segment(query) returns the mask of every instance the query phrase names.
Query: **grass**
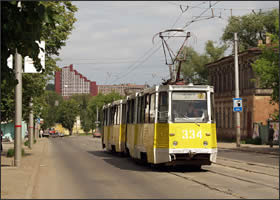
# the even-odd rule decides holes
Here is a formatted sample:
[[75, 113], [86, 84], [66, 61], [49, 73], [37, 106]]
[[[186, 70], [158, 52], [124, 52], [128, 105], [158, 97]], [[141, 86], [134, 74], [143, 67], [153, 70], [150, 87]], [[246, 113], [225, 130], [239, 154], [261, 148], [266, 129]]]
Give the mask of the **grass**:
[[[29, 140], [28, 140], [24, 142], [24, 146], [29, 146]], [[33, 141], [33, 145], [34, 144], [37, 142], [35, 138]]]
[[92, 134], [90, 133], [82, 133], [77, 135], [81, 136], [87, 136]]
[[[9, 148], [11, 149], [8, 149], [7, 153], [7, 157], [14, 157], [15, 151], [14, 153], [14, 148]], [[25, 154], [25, 152], [23, 148], [21, 151], [22, 156], [26, 155]]]
[[262, 141], [260, 137], [256, 137], [255, 139], [246, 139], [245, 142], [246, 144], [250, 144], [261, 145], [262, 143]]

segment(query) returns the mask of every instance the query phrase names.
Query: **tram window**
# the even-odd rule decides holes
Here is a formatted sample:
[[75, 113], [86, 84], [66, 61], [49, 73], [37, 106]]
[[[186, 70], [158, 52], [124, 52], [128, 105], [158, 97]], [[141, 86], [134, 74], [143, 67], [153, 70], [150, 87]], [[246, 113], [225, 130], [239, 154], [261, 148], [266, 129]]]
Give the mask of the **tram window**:
[[137, 113], [137, 123], [141, 123], [141, 110], [142, 98], [140, 97], [138, 97]]
[[130, 110], [129, 105], [130, 107], [130, 103], [131, 102], [127, 101], [126, 108], [127, 109], [126, 112], [127, 116], [126, 117], [126, 123], [129, 123], [130, 114]]
[[149, 123], [149, 107], [150, 101], [149, 97], [151, 97], [149, 95], [145, 95], [145, 123]]
[[150, 123], [154, 123], [155, 121], [155, 94], [151, 94], [150, 97], [150, 101], [151, 99], [150, 104]]
[[135, 107], [135, 100], [134, 98], [131, 102], [131, 123], [133, 124], [134, 123], [134, 119]]
[[173, 92], [172, 95], [172, 120], [175, 122], [194, 122], [192, 121], [201, 122], [206, 122], [209, 120], [207, 106], [207, 96], [205, 92]]
[[144, 123], [145, 119], [144, 121], [145, 117], [145, 100], [144, 102], [145, 99], [144, 98], [146, 97], [142, 96], [141, 99], [141, 109], [140, 110], [141, 114], [141, 118], [140, 122], [143, 123]]
[[129, 100], [129, 116], [128, 123], [133, 123], [134, 121], [134, 104], [135, 100], [133, 98], [130, 102]]
[[159, 106], [158, 121], [161, 122], [167, 122], [168, 118], [168, 93], [166, 92], [160, 92], [159, 95]]
[[108, 125], [110, 125], [110, 121], [111, 117], [110, 114], [111, 116], [110, 108], [108, 108], [108, 114], [107, 112], [108, 118]]
[[122, 104], [122, 124], [126, 124], [126, 104]]
[[[211, 99], [210, 98], [211, 103], [211, 121], [215, 121], [214, 122], [216, 121], [214, 113], [215, 113], [215, 109], [214, 98], [214, 93], [211, 93], [211, 97], [210, 95]], [[229, 113], [228, 114], [229, 116]]]
[[109, 108], [109, 125], [112, 125], [113, 117], [113, 108]]
[[114, 106], [114, 125], [118, 124], [117, 123], [117, 119], [118, 121], [117, 117], [118, 118], [117, 114], [118, 116], [118, 111], [117, 106]]

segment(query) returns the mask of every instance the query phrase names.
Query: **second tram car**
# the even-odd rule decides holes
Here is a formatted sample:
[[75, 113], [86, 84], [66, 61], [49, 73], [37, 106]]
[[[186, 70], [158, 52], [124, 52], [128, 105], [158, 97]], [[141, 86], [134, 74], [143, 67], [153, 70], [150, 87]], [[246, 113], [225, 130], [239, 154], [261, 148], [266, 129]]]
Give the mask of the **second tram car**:
[[209, 165], [213, 162], [216, 162], [217, 150], [216, 125], [214, 118], [214, 102], [213, 87], [206, 85], [160, 85], [129, 96], [124, 100], [115, 101], [103, 107], [103, 124], [102, 145], [106, 150], [127, 153], [133, 158], [140, 159], [152, 164], [181, 165], [191, 165], [199, 167], [202, 165]]

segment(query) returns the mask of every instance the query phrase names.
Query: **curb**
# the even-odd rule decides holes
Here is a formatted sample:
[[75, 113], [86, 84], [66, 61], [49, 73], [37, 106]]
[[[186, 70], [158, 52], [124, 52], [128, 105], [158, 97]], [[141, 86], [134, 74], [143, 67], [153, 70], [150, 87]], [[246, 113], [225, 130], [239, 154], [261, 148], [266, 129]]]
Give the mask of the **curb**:
[[278, 152], [269, 152], [254, 150], [252, 150], [249, 148], [244, 149], [240, 148], [227, 148], [221, 147], [217, 149], [229, 149], [235, 151], [239, 151], [252, 152], [264, 154], [279, 155], [279, 149]]
[[30, 179], [29, 180], [28, 188], [27, 188], [25, 196], [25, 199], [32, 199], [32, 197], [34, 186], [36, 179], [37, 176], [40, 168], [40, 163], [42, 159], [43, 155], [42, 155], [45, 150], [47, 144], [45, 143], [44, 142], [42, 150], [40, 152], [40, 156], [36, 163], [37, 166], [35, 168], [33, 173], [32, 174]]

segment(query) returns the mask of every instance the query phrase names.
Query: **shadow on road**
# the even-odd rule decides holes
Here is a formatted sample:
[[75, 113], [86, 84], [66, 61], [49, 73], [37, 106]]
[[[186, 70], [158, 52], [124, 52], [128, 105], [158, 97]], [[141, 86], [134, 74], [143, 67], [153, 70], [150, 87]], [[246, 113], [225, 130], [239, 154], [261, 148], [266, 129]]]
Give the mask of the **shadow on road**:
[[201, 169], [189, 166], [166, 166], [161, 164], [155, 165], [147, 163], [141, 162], [142, 161], [135, 159], [130, 158], [132, 157], [126, 157], [120, 154], [108, 152], [106, 151], [89, 151], [87, 152], [91, 154], [94, 156], [103, 157], [103, 160], [109, 164], [123, 170], [144, 171], [165, 172], [182, 172], [186, 173], [191, 172], [207, 172], [208, 170]]

